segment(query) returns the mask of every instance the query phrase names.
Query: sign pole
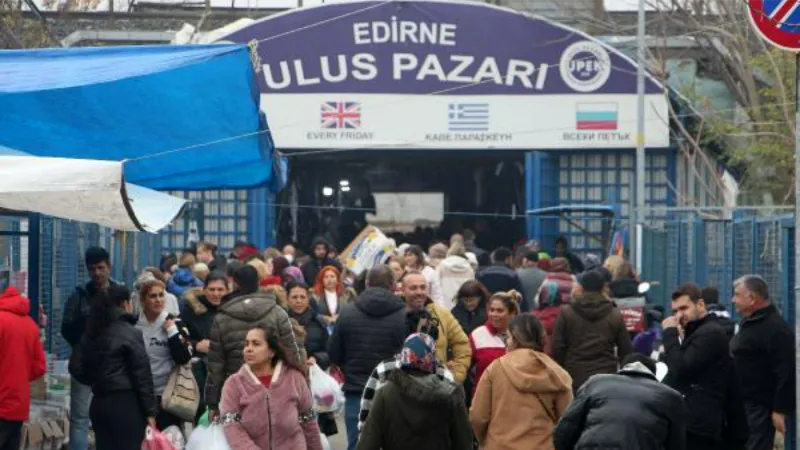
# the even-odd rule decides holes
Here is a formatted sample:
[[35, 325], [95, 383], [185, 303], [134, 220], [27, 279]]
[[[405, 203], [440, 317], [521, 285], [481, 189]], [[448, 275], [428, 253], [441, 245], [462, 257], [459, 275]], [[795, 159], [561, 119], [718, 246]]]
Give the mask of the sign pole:
[[[800, 307], [797, 306], [800, 299], [800, 259], [800, 228], [797, 223], [800, 218], [800, 53], [796, 53], [796, 76], [795, 113], [795, 207], [794, 227], [795, 237], [794, 249], [795, 277], [794, 281], [795, 285], [795, 295], [794, 304], [795, 318], [794, 316], [795, 336], [796, 362], [800, 361], [800, 354], [797, 349], [800, 349]], [[795, 421], [795, 429], [796, 427], [795, 439], [800, 438], [800, 421]], [[800, 381], [800, 366], [796, 366], [796, 386]], [[796, 392], [796, 407], [800, 405], [800, 392]]]
[[629, 215], [631, 219], [629, 238], [631, 251], [630, 260], [640, 273], [642, 269], [641, 264], [640, 231], [638, 227], [645, 217], [646, 191], [645, 183], [646, 175], [645, 162], [646, 164], [645, 147], [645, 75], [646, 53], [645, 30], [645, 5], [644, 0], [639, 0], [638, 5], [637, 28], [637, 123], [635, 165], [635, 174], [636, 186], [634, 195], [635, 201]]

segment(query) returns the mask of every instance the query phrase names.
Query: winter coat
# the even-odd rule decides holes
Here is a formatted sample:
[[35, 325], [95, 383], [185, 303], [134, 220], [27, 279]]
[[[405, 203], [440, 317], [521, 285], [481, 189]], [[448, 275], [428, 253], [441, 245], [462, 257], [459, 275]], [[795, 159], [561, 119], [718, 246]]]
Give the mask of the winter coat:
[[0, 296], [0, 366], [0, 420], [21, 422], [29, 419], [30, 395], [30, 383], [45, 374], [46, 364], [38, 327], [30, 316], [30, 302], [13, 287], [8, 287]]
[[[198, 288], [194, 288], [186, 291], [184, 296], [185, 302], [183, 309], [181, 310], [180, 317], [188, 329], [191, 343], [194, 348], [199, 341], [209, 338], [213, 322], [218, 310], [218, 306], [211, 304], [203, 293], [202, 289]], [[205, 355], [195, 355], [203, 357]]]
[[514, 450], [521, 449], [544, 450], [552, 449], [552, 432], [572, 398], [572, 381], [569, 375], [547, 355], [530, 349], [516, 349], [492, 363], [484, 373], [477, 386], [470, 413], [470, 420], [474, 434], [481, 448], [485, 450]]
[[[665, 361], [669, 370], [664, 382], [682, 394], [687, 410], [687, 433], [718, 441], [722, 441], [724, 437], [722, 433], [729, 379], [728, 374], [733, 368], [733, 362], [730, 354], [727, 337], [724, 330], [708, 315], [703, 318], [689, 323], [686, 327], [684, 338], [680, 342], [677, 328], [666, 328], [663, 333], [663, 343], [665, 350]], [[729, 405], [744, 415], [744, 407], [741, 402], [737, 405]]]
[[794, 332], [781, 317], [773, 305], [755, 312], [752, 316], [741, 321], [739, 330], [730, 345], [742, 384], [744, 402], [763, 406], [789, 416], [795, 411], [795, 361]]
[[548, 273], [537, 267], [529, 267], [527, 268], [522, 268], [517, 270], [517, 274], [520, 280], [522, 288], [521, 294], [526, 298], [529, 299], [529, 303], [534, 310], [536, 308], [535, 301], [538, 292]]
[[472, 450], [472, 439], [462, 390], [458, 385], [442, 379], [434, 374], [411, 373], [404, 370], [395, 370], [388, 377], [388, 383], [377, 391], [368, 417], [361, 432], [357, 450], [438, 450], [442, 449], [465, 450]]
[[569, 303], [571, 297], [571, 293], [565, 296], [564, 291], [565, 286], [555, 278], [548, 279], [546, 278], [539, 290], [536, 297], [536, 310], [532, 313], [540, 320], [545, 332], [545, 345], [544, 352], [550, 356], [553, 357], [552, 345], [553, 335], [556, 322], [561, 313], [561, 306]]
[[331, 311], [326, 299], [324, 291], [321, 296], [314, 294], [312, 296], [317, 306], [316, 310], [320, 315], [324, 316], [327, 320], [335, 314], [339, 313], [345, 305], [352, 305], [355, 301], [358, 295], [353, 288], [344, 288], [342, 294], [337, 299], [338, 308], [337, 311]]
[[460, 325], [452, 314], [448, 309], [438, 306], [429, 298], [426, 303], [426, 309], [439, 321], [438, 332], [438, 338], [436, 341], [436, 356], [438, 360], [448, 364], [454, 374], [456, 382], [460, 384], [464, 382], [471, 364], [471, 350], [468, 336], [464, 332]]
[[179, 299], [183, 297], [185, 292], [189, 289], [203, 286], [203, 282], [196, 278], [191, 268], [182, 267], [175, 271], [175, 272], [167, 284], [167, 291], [173, 294]]
[[610, 282], [609, 287], [612, 297], [618, 299], [640, 297], [641, 295], [638, 291], [638, 287], [639, 283], [634, 279], [630, 278], [620, 278]]
[[136, 394], [144, 417], [156, 417], [157, 408], [151, 364], [145, 346], [141, 331], [134, 326], [138, 320], [136, 316], [124, 313], [121, 309], [115, 308], [109, 312], [112, 318], [110, 325], [98, 336], [92, 339], [84, 338], [82, 366], [94, 395], [99, 396], [128, 391]]
[[725, 331], [730, 342], [736, 333], [737, 327], [736, 322], [732, 320], [730, 314], [722, 305], [716, 304], [708, 304], [707, 307], [708, 313], [714, 321], [716, 321]]
[[529, 311], [531, 299], [525, 298], [524, 290], [517, 273], [512, 269], [502, 264], [497, 264], [484, 269], [478, 274], [477, 278], [487, 289], [492, 294], [499, 292], [506, 292], [510, 290], [515, 290], [522, 295], [520, 307], [522, 311]]
[[224, 433], [231, 450], [322, 450], [319, 428], [313, 414], [313, 403], [311, 393], [304, 375], [300, 372], [279, 362], [275, 368], [271, 380], [270, 387], [266, 388], [246, 364], [226, 381], [223, 390], [220, 411], [224, 426]]
[[205, 395], [207, 404], [214, 406], [218, 404], [225, 379], [240, 369], [243, 363], [243, 349], [247, 332], [258, 325], [262, 325], [277, 332], [280, 344], [285, 355], [287, 364], [302, 371], [305, 367], [305, 361], [301, 359], [300, 350], [287, 312], [277, 305], [276, 296], [271, 293], [258, 292], [247, 294], [232, 293], [223, 301], [213, 322], [209, 338], [210, 342], [209, 353], [206, 360], [208, 372]]
[[458, 322], [468, 337], [476, 328], [485, 324], [488, 319], [486, 307], [486, 303], [483, 301], [480, 302], [474, 311], [469, 311], [466, 307], [463, 302], [459, 300], [451, 311], [452, 314]]
[[655, 376], [641, 362], [626, 365], [617, 375], [596, 375], [587, 381], [564, 413], [553, 435], [554, 450], [594, 450], [598, 449], [619, 450], [685, 450], [685, 412], [681, 395], [676, 391], [658, 382]]
[[618, 363], [634, 350], [621, 313], [612, 302], [599, 293], [589, 293], [577, 297], [573, 303], [562, 306], [561, 313], [556, 322], [553, 337], [553, 354], [556, 361], [569, 372], [573, 381], [573, 386], [576, 391], [590, 376], [597, 374], [615, 374], [618, 369]]
[[328, 344], [328, 352], [331, 364], [342, 367], [345, 375], [344, 392], [361, 393], [370, 374], [379, 362], [393, 357], [399, 352], [408, 333], [406, 322], [406, 306], [403, 300], [385, 289], [374, 287], [365, 290], [356, 300], [354, 304], [342, 307], [335, 327]]
[[308, 357], [314, 357], [317, 363], [323, 370], [327, 370], [330, 365], [330, 360], [327, 351], [329, 336], [327, 326], [323, 317], [315, 313], [313, 309], [309, 306], [304, 314], [297, 314], [290, 310], [288, 312], [290, 318], [295, 320], [304, 328], [306, 335], [304, 342], [304, 347]]
[[[473, 386], [477, 386], [483, 373], [488, 367], [493, 362], [507, 353], [505, 334], [498, 334], [497, 330], [492, 326], [491, 322], [487, 321], [484, 325], [480, 326], [469, 335], [470, 344], [472, 353], [472, 365], [474, 372]], [[468, 391], [467, 395], [473, 394]]]
[[467, 259], [459, 256], [449, 256], [440, 263], [436, 270], [440, 283], [442, 300], [440, 306], [451, 309], [455, 306], [458, 300], [456, 297], [459, 289], [467, 281], [475, 279], [475, 273]]
[[[93, 298], [97, 293], [91, 281], [83, 286], [77, 286], [73, 292], [68, 298], [64, 307], [64, 314], [61, 327], [61, 334], [64, 339], [70, 346], [72, 350], [69, 362], [69, 373], [75, 377], [76, 371], [82, 371], [82, 365], [81, 360], [82, 350], [80, 346], [83, 334], [90, 314]], [[118, 284], [110, 279], [109, 284]]]
[[[151, 323], [141, 312], [135, 327], [142, 332], [144, 345], [149, 359], [153, 381], [154, 391], [157, 396], [161, 395], [165, 389], [170, 376], [176, 364], [181, 366], [190, 362], [192, 356], [188, 330], [181, 320], [176, 320], [175, 316], [164, 311]], [[171, 335], [163, 328], [164, 321], [171, 319], [175, 321], [176, 330]]]

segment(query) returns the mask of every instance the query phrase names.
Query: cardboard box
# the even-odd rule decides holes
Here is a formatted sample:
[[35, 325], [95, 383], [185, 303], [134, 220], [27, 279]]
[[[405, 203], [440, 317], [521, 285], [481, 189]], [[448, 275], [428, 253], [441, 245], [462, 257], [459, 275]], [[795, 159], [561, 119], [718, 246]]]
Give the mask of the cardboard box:
[[45, 437], [43, 450], [61, 450], [65, 436], [61, 428], [56, 420], [49, 420], [42, 423]]
[[22, 433], [21, 437], [20, 450], [41, 450], [44, 439], [43, 431], [41, 425], [37, 422], [32, 423], [25, 423], [22, 428], [21, 433]]

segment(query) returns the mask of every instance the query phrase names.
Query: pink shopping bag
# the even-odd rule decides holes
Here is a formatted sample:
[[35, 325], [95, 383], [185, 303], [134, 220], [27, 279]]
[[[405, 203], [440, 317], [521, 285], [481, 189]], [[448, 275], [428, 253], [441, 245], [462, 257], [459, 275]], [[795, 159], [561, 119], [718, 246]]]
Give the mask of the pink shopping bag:
[[141, 450], [175, 450], [169, 439], [156, 429], [150, 426], [146, 428], [145, 438], [141, 446]]

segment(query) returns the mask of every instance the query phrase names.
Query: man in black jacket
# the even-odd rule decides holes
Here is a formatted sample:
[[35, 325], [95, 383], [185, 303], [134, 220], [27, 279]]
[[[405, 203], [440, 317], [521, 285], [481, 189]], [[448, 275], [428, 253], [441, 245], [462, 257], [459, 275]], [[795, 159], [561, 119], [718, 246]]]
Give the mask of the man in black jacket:
[[477, 279], [486, 287], [490, 294], [514, 290], [518, 292], [522, 295], [522, 300], [520, 303], [520, 308], [522, 312], [526, 312], [530, 310], [529, 303], [530, 299], [526, 298], [519, 276], [511, 267], [513, 263], [513, 254], [511, 250], [505, 247], [499, 247], [491, 254], [492, 265], [484, 269], [478, 274]]
[[728, 344], [728, 338], [723, 328], [708, 315], [700, 287], [693, 283], [683, 283], [672, 295], [672, 307], [674, 315], [662, 321], [665, 361], [669, 369], [665, 382], [683, 395], [687, 411], [687, 449], [710, 450], [725, 448], [743, 448], [747, 438], [741, 429], [746, 427], [746, 418], [741, 397], [737, 395], [738, 383], [733, 375], [734, 367]]
[[309, 287], [314, 285], [318, 274], [321, 269], [327, 266], [334, 266], [341, 274], [342, 267], [339, 261], [328, 257], [331, 248], [329, 243], [324, 237], [318, 237], [313, 240], [311, 251], [311, 259], [301, 266], [301, 271], [306, 283]]
[[605, 448], [647, 450], [685, 450], [685, 416], [683, 402], [679, 393], [657, 381], [655, 361], [646, 356], [634, 353], [626, 357], [618, 374], [605, 374], [592, 376], [581, 388], [561, 418], [553, 433], [554, 450], [576, 450]]
[[90, 424], [89, 412], [92, 396], [91, 387], [76, 379], [73, 373], [76, 365], [80, 365], [79, 360], [82, 354], [80, 347], [82, 338], [87, 324], [93, 299], [96, 293], [107, 290], [111, 284], [117, 284], [110, 278], [111, 270], [110, 255], [105, 249], [98, 247], [91, 247], [85, 251], [85, 264], [91, 280], [84, 285], [76, 287], [74, 292], [68, 298], [64, 307], [64, 313], [61, 330], [61, 335], [73, 349], [70, 362], [70, 373], [73, 374], [70, 391], [70, 432], [68, 450], [86, 450], [88, 446], [88, 435]]
[[742, 381], [743, 395], [749, 423], [750, 438], [747, 444], [747, 450], [767, 450], [772, 448], [775, 432], [786, 433], [786, 418], [795, 411], [795, 359], [794, 334], [792, 330], [780, 316], [775, 306], [771, 304], [767, 284], [759, 275], [747, 275], [736, 281], [733, 302], [739, 315], [743, 318], [738, 332], [731, 343], [731, 347], [737, 368]]
[[708, 286], [702, 289], [702, 297], [706, 306], [708, 313], [725, 331], [730, 341], [736, 333], [736, 322], [730, 318], [730, 314], [725, 307], [725, 306], [720, 303], [720, 294], [717, 288], [712, 286]]
[[348, 450], [354, 450], [358, 440], [358, 420], [362, 392], [371, 373], [380, 362], [392, 357], [400, 351], [407, 335], [406, 314], [406, 304], [402, 299], [391, 292], [394, 285], [394, 274], [387, 265], [380, 265], [373, 268], [367, 273], [366, 282], [367, 289], [356, 299], [355, 304], [343, 306], [328, 345], [328, 354], [331, 364], [342, 367], [344, 371], [345, 381], [343, 388], [346, 400], [345, 407], [345, 421], [348, 437]]

